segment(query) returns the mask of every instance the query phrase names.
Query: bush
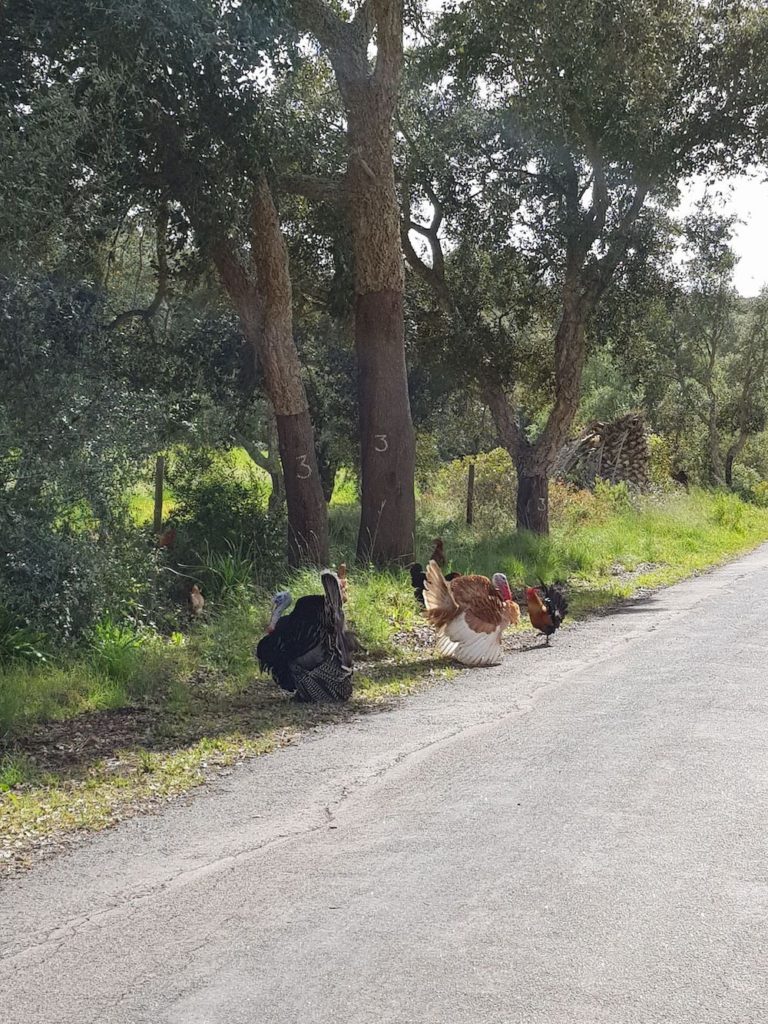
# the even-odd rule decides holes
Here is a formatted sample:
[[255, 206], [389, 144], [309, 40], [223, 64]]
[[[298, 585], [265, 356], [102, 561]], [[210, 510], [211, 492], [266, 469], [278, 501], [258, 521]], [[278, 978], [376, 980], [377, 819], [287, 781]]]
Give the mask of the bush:
[[43, 635], [19, 623], [16, 617], [4, 608], [0, 608], [0, 665], [14, 660], [41, 661], [45, 660], [42, 650]]
[[719, 493], [714, 497], [712, 516], [716, 524], [730, 531], [740, 533], [744, 531], [745, 506], [737, 495], [729, 493]]
[[179, 479], [174, 484], [178, 501], [173, 518], [178, 531], [174, 554], [179, 567], [204, 567], [210, 584], [218, 580], [220, 584], [239, 572], [246, 560], [249, 565], [249, 573], [255, 582], [270, 584], [285, 566], [285, 523], [282, 516], [272, 515], [267, 511], [265, 490], [255, 479], [245, 481], [234, 477], [219, 465], [212, 465], [199, 479]]
[[89, 638], [89, 646], [93, 666], [110, 678], [123, 682], [129, 679], [136, 670], [145, 638], [132, 626], [117, 622], [107, 614], [96, 624]]
[[148, 616], [159, 571], [157, 555], [148, 545], [145, 537], [136, 529], [117, 530], [99, 539], [66, 523], [57, 526], [33, 515], [23, 518], [7, 516], [4, 537], [5, 553], [0, 556], [0, 587], [7, 609], [32, 629], [59, 640], [72, 640], [85, 633], [106, 613], [118, 618]]
[[470, 463], [475, 462], [475, 497], [474, 520], [478, 530], [494, 529], [507, 530], [514, 524], [517, 484], [515, 468], [507, 451], [501, 447], [490, 452], [455, 460], [441, 467], [434, 475], [425, 497], [425, 504], [429, 509], [434, 522], [434, 529], [442, 531], [442, 524], [463, 520], [466, 512], [467, 484]]
[[632, 501], [628, 485], [624, 480], [614, 484], [599, 478], [595, 484], [594, 495], [597, 505], [602, 507], [610, 514], [622, 515], [630, 511], [632, 507]]

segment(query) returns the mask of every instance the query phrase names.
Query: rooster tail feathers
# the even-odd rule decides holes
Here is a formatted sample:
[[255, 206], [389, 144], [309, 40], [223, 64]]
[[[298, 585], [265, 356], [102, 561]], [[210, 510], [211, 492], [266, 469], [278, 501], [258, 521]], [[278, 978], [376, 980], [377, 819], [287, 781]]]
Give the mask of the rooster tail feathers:
[[546, 584], [543, 580], [539, 579], [540, 584], [544, 601], [552, 617], [560, 621], [565, 617], [568, 609], [568, 602], [565, 582], [558, 580], [550, 585]]
[[409, 567], [410, 576], [413, 587], [420, 590], [423, 586], [425, 575], [422, 565], [420, 563], [414, 562]]

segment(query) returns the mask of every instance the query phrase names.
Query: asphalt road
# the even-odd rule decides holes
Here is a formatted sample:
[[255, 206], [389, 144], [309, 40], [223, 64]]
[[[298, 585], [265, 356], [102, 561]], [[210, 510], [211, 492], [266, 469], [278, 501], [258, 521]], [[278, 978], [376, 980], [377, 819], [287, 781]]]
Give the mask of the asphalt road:
[[0, 1017], [9, 1024], [429, 1024], [765, 1023], [768, 1018], [768, 620], [768, 547], [740, 562], [557, 636], [551, 649], [510, 656], [501, 668], [467, 673], [384, 712], [318, 731], [297, 745], [248, 764], [159, 816], [134, 820], [5, 885], [0, 892]]

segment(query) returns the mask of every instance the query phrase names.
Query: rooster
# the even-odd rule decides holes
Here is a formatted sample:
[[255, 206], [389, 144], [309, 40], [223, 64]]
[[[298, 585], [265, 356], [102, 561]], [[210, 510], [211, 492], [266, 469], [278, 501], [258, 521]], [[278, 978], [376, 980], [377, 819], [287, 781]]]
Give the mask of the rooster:
[[[409, 565], [409, 570], [416, 600], [423, 606], [425, 604], [424, 595], [424, 587], [426, 580], [426, 575], [421, 564], [416, 562]], [[430, 560], [436, 562], [442, 571], [446, 562], [443, 542], [442, 538], [439, 537], [434, 540], [434, 550]], [[446, 581], [451, 581], [461, 575], [456, 572], [450, 572], [445, 577]]]
[[520, 619], [520, 609], [514, 598], [505, 575], [497, 572], [491, 580], [481, 575], [458, 576], [451, 580], [446, 579], [436, 561], [431, 560], [427, 566], [424, 596], [427, 619], [437, 632], [437, 651], [468, 666], [495, 665], [502, 661], [502, 635], [507, 625], [516, 625]]
[[567, 612], [568, 604], [564, 585], [560, 580], [549, 586], [540, 580], [540, 587], [526, 589], [529, 616], [532, 626], [546, 636], [546, 645], [549, 645], [550, 638], [560, 626]]

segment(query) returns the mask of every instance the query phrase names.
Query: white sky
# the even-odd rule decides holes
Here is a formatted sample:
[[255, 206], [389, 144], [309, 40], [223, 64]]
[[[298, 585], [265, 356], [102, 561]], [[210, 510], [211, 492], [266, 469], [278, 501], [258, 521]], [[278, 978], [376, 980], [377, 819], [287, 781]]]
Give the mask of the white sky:
[[[711, 196], [721, 198], [724, 212], [736, 214], [742, 223], [737, 224], [734, 234], [734, 248], [739, 260], [734, 276], [737, 290], [744, 296], [755, 296], [768, 282], [768, 179], [768, 170], [761, 175], [724, 179], [718, 185], [709, 187]], [[680, 214], [687, 214], [707, 189], [703, 179], [695, 179], [682, 186], [683, 200], [679, 209]]]

